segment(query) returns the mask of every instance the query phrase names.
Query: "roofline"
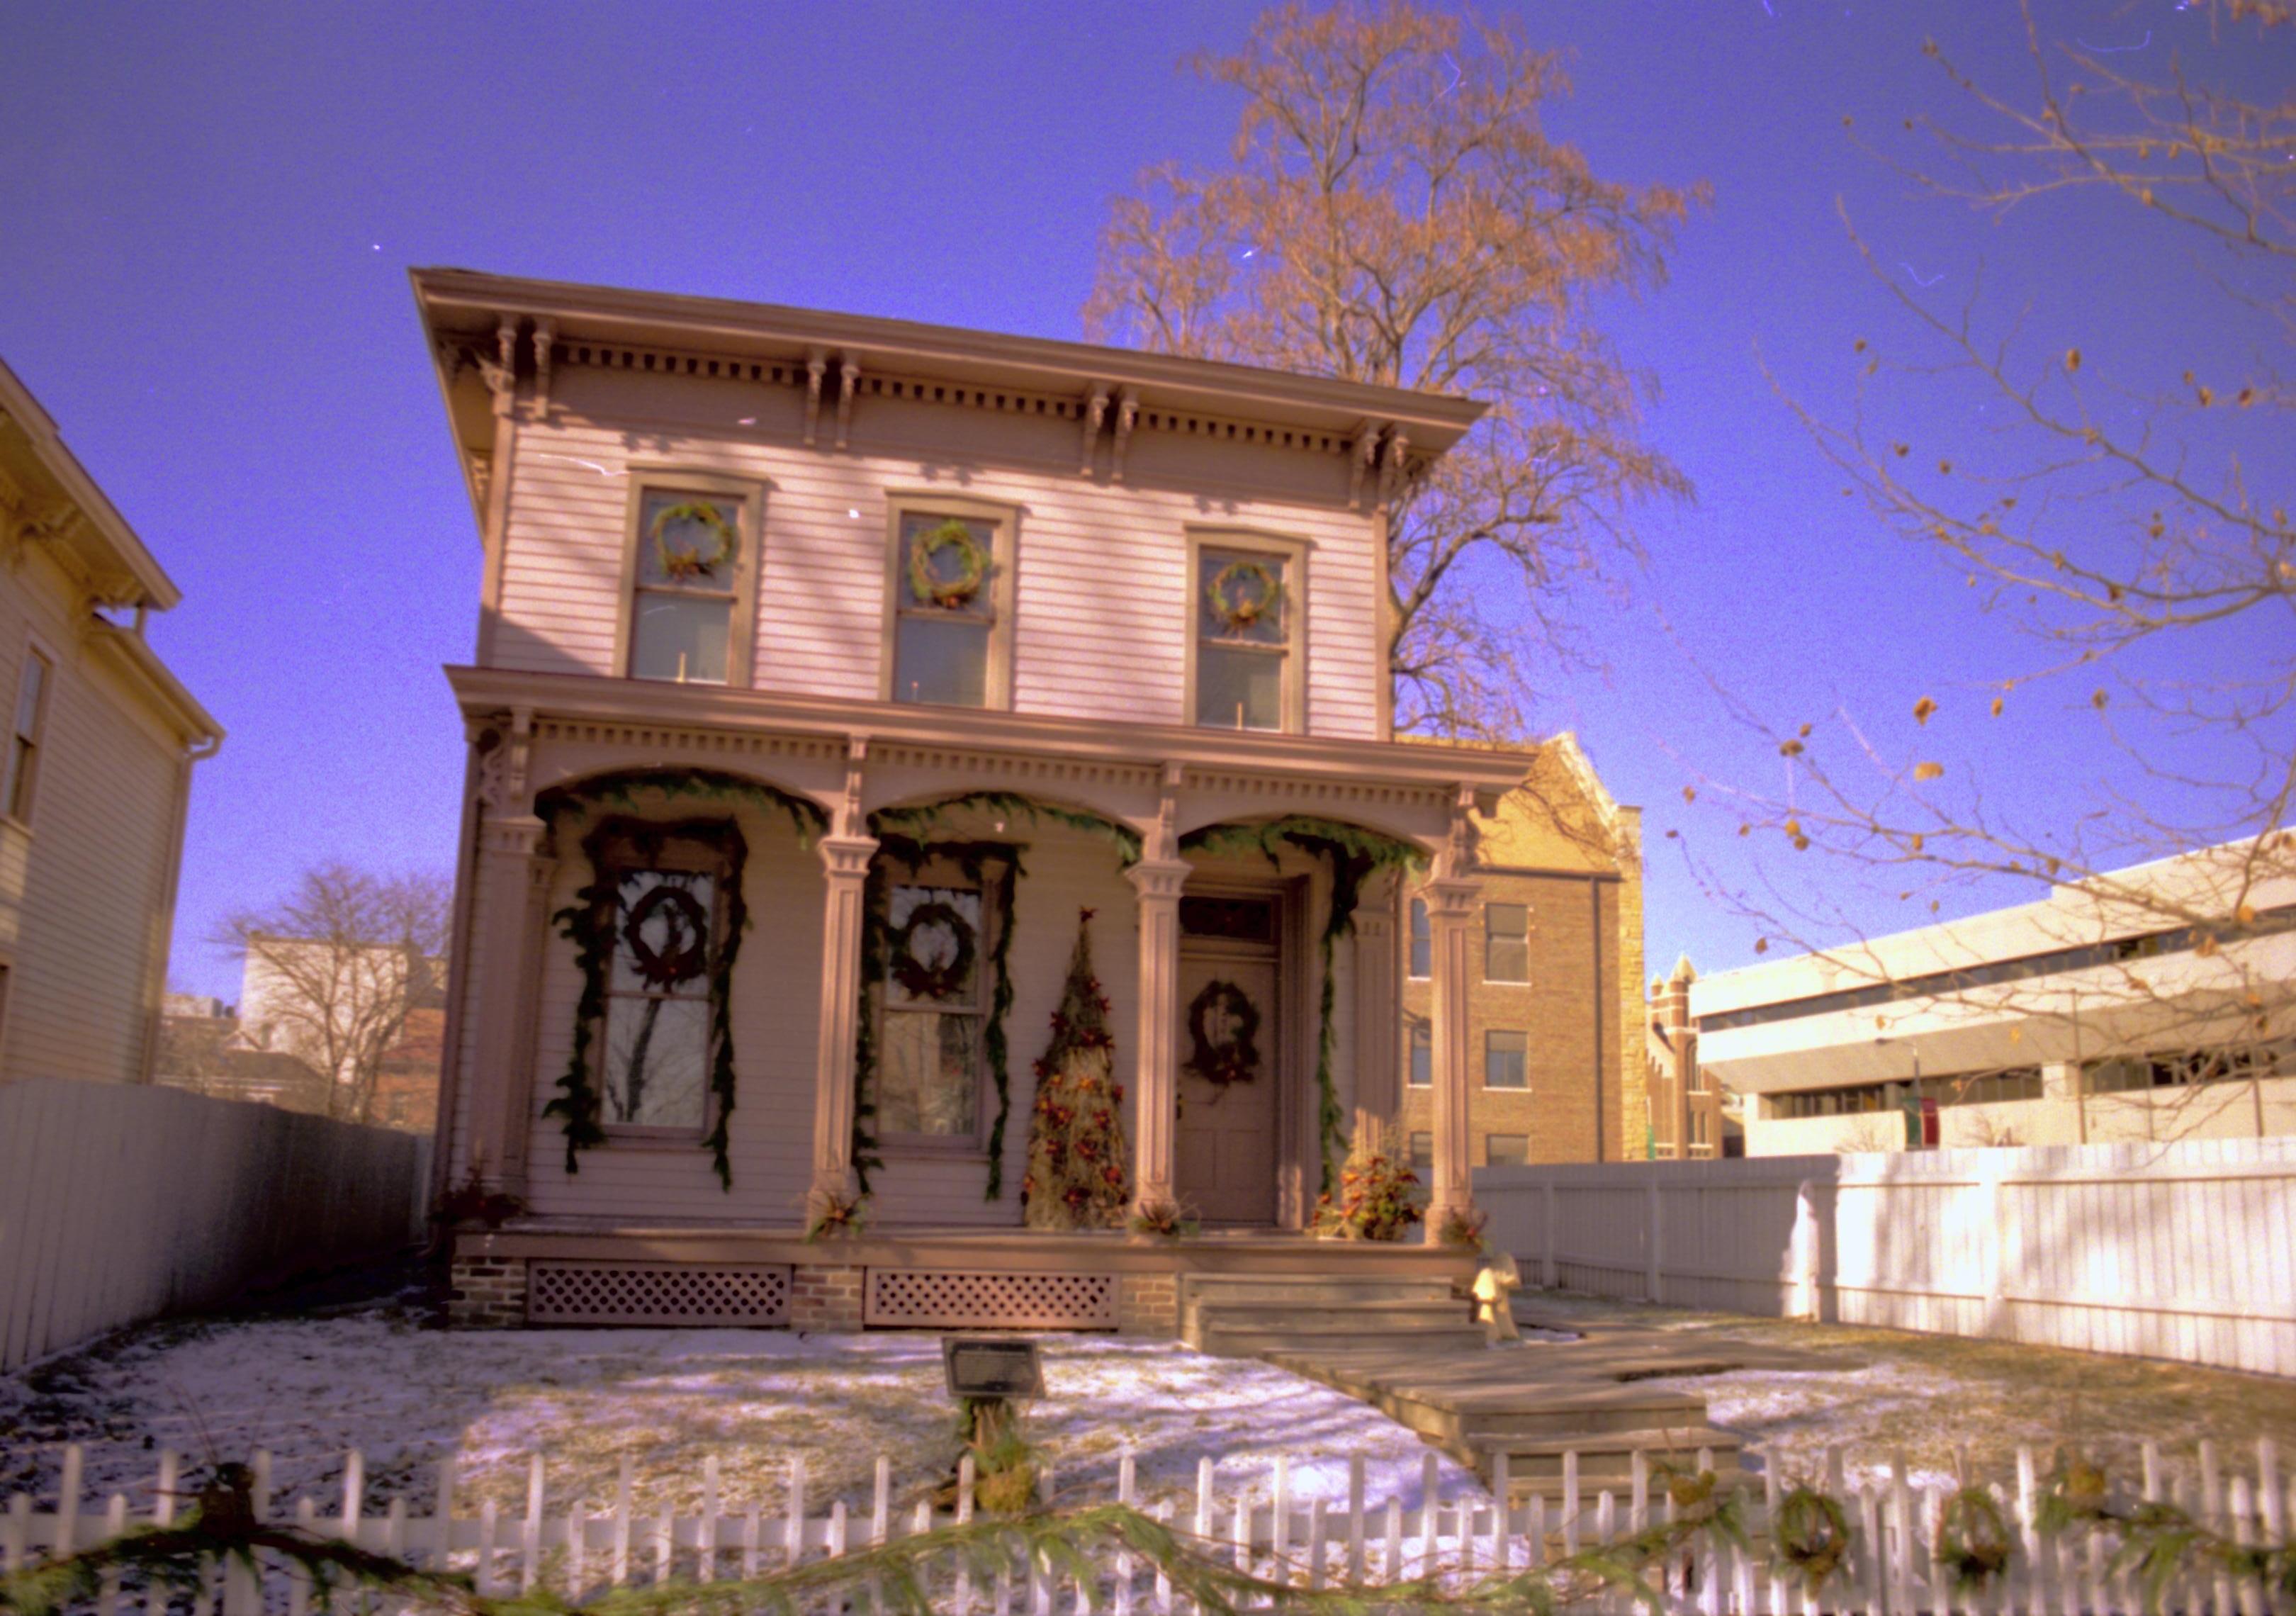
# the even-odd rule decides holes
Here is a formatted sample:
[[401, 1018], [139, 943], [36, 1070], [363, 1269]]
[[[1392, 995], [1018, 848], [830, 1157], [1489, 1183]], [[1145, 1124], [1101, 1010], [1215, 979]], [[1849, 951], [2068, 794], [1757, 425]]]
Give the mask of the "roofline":
[[436, 340], [440, 316], [455, 309], [529, 317], [573, 318], [695, 338], [865, 349], [892, 357], [955, 365], [997, 365], [1035, 373], [1047, 390], [1101, 384], [1152, 388], [1279, 420], [1287, 413], [1314, 413], [1322, 430], [1344, 430], [1333, 417], [1418, 429], [1413, 445], [1440, 453], [1465, 433], [1489, 407], [1480, 400], [1146, 351], [742, 300], [514, 277], [451, 267], [414, 267], [408, 274], [427, 333]]
[[91, 644], [109, 649], [124, 667], [160, 705], [189, 743], [211, 750], [220, 745], [226, 733], [139, 634], [98, 617], [90, 621]]
[[56, 425], [22, 381], [0, 360], [0, 409], [19, 422], [38, 461], [115, 554], [113, 558], [145, 589], [152, 607], [168, 611], [181, 603], [182, 592], [66, 444]]

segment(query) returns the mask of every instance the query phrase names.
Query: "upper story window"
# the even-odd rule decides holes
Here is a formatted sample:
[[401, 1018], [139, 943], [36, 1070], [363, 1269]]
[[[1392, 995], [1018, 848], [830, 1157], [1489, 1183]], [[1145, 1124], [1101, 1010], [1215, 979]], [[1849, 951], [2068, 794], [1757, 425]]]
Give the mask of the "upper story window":
[[748, 683], [749, 598], [754, 570], [756, 500], [723, 479], [641, 480], [636, 493], [625, 667], [628, 677], [719, 685]]
[[983, 981], [990, 946], [983, 932], [983, 896], [973, 885], [896, 884], [890, 896], [880, 1071], [874, 1095], [877, 1133], [885, 1139], [972, 1144], [980, 1133], [986, 1012]]
[[602, 855], [603, 883], [611, 895], [613, 949], [604, 994], [603, 1121], [611, 1129], [693, 1134], [707, 1126], [714, 1046], [709, 972], [722, 942], [726, 863], [718, 849], [676, 837], [617, 838]]
[[1271, 541], [1206, 537], [1193, 546], [1192, 706], [1195, 723], [1208, 727], [1297, 733], [1304, 729], [1305, 700], [1300, 650], [1305, 552]]
[[978, 506], [898, 503], [894, 509], [892, 601], [887, 693], [895, 701], [996, 709], [1010, 706], [1012, 522], [1009, 514]]
[[1486, 942], [1484, 980], [1497, 983], [1527, 983], [1529, 979], [1528, 935], [1529, 926], [1528, 906], [1518, 904], [1491, 903], [1485, 906]]
[[1431, 929], [1427, 904], [1424, 899], [1414, 898], [1409, 904], [1408, 975], [1414, 980], [1426, 980], [1431, 976]]
[[44, 736], [47, 697], [53, 677], [52, 664], [40, 652], [28, 649], [22, 664], [4, 765], [4, 773], [0, 773], [0, 806], [8, 816], [23, 822], [29, 818]]
[[1494, 1029], [1486, 1032], [1484, 1087], [1488, 1089], [1524, 1090], [1529, 1087], [1527, 1070], [1528, 1038], [1523, 1031]]
[[1529, 1158], [1529, 1136], [1524, 1134], [1494, 1134], [1486, 1136], [1485, 1164], [1488, 1166], [1527, 1165]]
[[1414, 1021], [1409, 1030], [1408, 1069], [1408, 1085], [1414, 1087], [1431, 1087], [1431, 1026], [1426, 1021]]

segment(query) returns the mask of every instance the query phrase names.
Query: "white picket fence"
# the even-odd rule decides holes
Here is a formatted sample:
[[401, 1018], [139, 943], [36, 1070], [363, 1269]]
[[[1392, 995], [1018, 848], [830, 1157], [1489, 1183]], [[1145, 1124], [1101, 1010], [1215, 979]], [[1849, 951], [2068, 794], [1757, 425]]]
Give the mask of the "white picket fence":
[[251, 1282], [385, 1251], [420, 1236], [427, 1202], [427, 1141], [407, 1134], [160, 1087], [37, 1079], [0, 1086], [0, 1373], [149, 1317], [221, 1301]]
[[1483, 1169], [1473, 1175], [1476, 1200], [1489, 1214], [1487, 1237], [1515, 1257], [1528, 1283], [1681, 1306], [1984, 1337], [2296, 1376], [2296, 1137]]
[[[543, 1456], [531, 1456], [524, 1510], [506, 1516], [492, 1498], [462, 1508], [454, 1460], [440, 1464], [430, 1512], [414, 1515], [402, 1497], [372, 1514], [363, 1458], [351, 1452], [332, 1513], [307, 1496], [278, 1507], [268, 1454], [253, 1456], [258, 1513], [424, 1566], [471, 1573], [482, 1595], [545, 1589], [576, 1601], [623, 1586], [748, 1579], [971, 1520], [972, 1460], [965, 1459], [955, 1513], [894, 1500], [890, 1457], [877, 1459], [873, 1495], [865, 1505], [811, 1497], [803, 1459], [792, 1461], [783, 1506], [772, 1512], [721, 1496], [716, 1459], [705, 1460], [698, 1516], [641, 1504], [627, 1457], [611, 1508], [553, 1506]], [[1497, 1506], [1509, 1491], [1503, 1465], [1490, 1494], [1439, 1501], [1437, 1459], [1429, 1454], [1418, 1501], [1367, 1498], [1364, 1458], [1351, 1461], [1348, 1499], [1297, 1501], [1285, 1460], [1249, 1479], [1200, 1459], [1193, 1497], [1142, 1501], [1130, 1454], [1120, 1458], [1114, 1497], [1062, 1497], [1049, 1472], [1042, 1479], [1046, 1505], [1130, 1502], [1240, 1571], [1307, 1589], [1436, 1577], [1461, 1588], [1493, 1573], [1525, 1571], [1675, 1517], [1674, 1500], [1639, 1458], [1623, 1492], [1581, 1488], [1578, 1454], [1564, 1456], [1561, 1495]], [[1954, 1589], [1932, 1555], [1948, 1487], [1910, 1484], [1901, 1460], [1888, 1478], [1846, 1480], [1838, 1451], [1808, 1480], [1843, 1502], [1856, 1537], [1841, 1571], [1815, 1597], [1770, 1562], [1766, 1535], [1782, 1491], [1776, 1465], [1744, 1509], [1751, 1556], [1706, 1532], [1664, 1570], [1665, 1604], [1691, 1616], [1816, 1616], [1820, 1611], [1861, 1611], [1872, 1616], [1963, 1612], [1995, 1616], [2141, 1612], [2146, 1604], [2130, 1571], [2112, 1568], [2118, 1542], [2107, 1530], [2045, 1537], [2035, 1525], [2041, 1486], [2034, 1454], [2021, 1448], [2014, 1483], [1990, 1488], [2018, 1542], [2008, 1572], [1978, 1593]], [[979, 1574], [953, 1550], [945, 1567], [926, 1568], [938, 1608], [957, 1612], [1169, 1612], [1186, 1604], [1152, 1565], [1115, 1551], [1086, 1585], [1042, 1563]], [[108, 1538], [134, 1524], [175, 1520], [191, 1489], [175, 1455], [158, 1456], [150, 1504], [139, 1511], [119, 1492], [92, 1511], [82, 1493], [84, 1455], [66, 1448], [53, 1507], [19, 1493], [0, 1513], [0, 1568], [12, 1572]], [[2268, 1439], [2258, 1443], [2253, 1473], [2226, 1467], [2205, 1442], [2192, 1470], [2171, 1478], [2156, 1448], [2143, 1450], [2142, 1498], [2173, 1504], [2242, 1545], [2286, 1544], [2296, 1497]], [[194, 1616], [309, 1615], [317, 1598], [299, 1570], [267, 1564], [259, 1580], [243, 1570], [217, 1567], [190, 1607]], [[2198, 1574], [2169, 1587], [2162, 1611], [2268, 1616], [2289, 1604], [2264, 1585]], [[93, 1606], [94, 1616], [169, 1616], [169, 1593], [108, 1582]], [[1612, 1592], [1588, 1607], [1623, 1612], [1634, 1602]]]

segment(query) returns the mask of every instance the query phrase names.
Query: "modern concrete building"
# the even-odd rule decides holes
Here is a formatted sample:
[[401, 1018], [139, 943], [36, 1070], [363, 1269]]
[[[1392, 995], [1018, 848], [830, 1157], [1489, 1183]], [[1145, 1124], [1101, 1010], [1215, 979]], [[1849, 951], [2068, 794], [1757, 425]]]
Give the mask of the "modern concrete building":
[[2057, 886], [2041, 901], [1694, 980], [1688, 993], [1699, 1064], [1707, 1075], [1745, 1096], [1749, 1155], [1942, 1145], [2050, 1144], [2242, 1136], [2296, 1133], [2296, 832], [2284, 832]]

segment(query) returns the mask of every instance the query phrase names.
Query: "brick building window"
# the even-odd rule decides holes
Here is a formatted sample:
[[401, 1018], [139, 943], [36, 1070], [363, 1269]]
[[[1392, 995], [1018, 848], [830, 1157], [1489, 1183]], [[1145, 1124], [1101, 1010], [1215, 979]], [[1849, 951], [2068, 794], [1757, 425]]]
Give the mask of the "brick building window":
[[1484, 1087], [1488, 1089], [1528, 1090], [1529, 1086], [1527, 1072], [1527, 1033], [1496, 1029], [1486, 1032]]
[[1431, 1087], [1431, 1025], [1423, 1021], [1415, 1021], [1410, 1026], [1409, 1038], [1408, 1083], [1413, 1087]]
[[1521, 904], [1489, 903], [1485, 907], [1486, 939], [1485, 981], [1498, 983], [1525, 983], [1529, 982], [1528, 906]]
[[1415, 1169], [1431, 1169], [1433, 1163], [1432, 1139], [1431, 1131], [1412, 1132], [1409, 1136], [1409, 1165]]
[[1524, 1165], [1528, 1163], [1529, 1136], [1525, 1134], [1491, 1134], [1485, 1137], [1485, 1166]]
[[1431, 975], [1431, 929], [1426, 900], [1414, 898], [1409, 904], [1409, 939], [1408, 976], [1414, 980], [1428, 980]]

